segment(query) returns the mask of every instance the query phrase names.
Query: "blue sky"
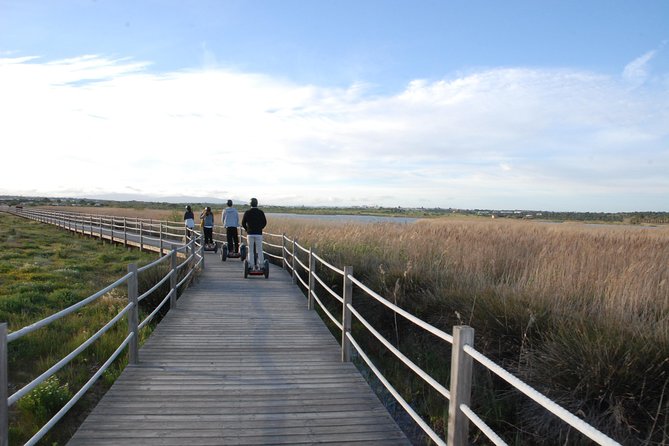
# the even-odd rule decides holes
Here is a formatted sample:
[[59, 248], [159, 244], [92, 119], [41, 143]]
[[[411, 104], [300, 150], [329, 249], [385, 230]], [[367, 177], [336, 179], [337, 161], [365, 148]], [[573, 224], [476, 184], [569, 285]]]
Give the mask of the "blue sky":
[[251, 1], [30, 1], [0, 1], [0, 141], [2, 156], [3, 174], [0, 178], [0, 194], [171, 199], [197, 197], [244, 200], [256, 195], [262, 204], [325, 205], [363, 205], [595, 211], [669, 210], [669, 2], [663, 1]]

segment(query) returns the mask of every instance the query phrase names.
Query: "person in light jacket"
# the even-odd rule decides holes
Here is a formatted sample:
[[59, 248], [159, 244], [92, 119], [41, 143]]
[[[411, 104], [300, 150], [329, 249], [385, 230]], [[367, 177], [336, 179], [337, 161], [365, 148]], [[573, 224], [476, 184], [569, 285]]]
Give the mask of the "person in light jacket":
[[[241, 225], [247, 231], [248, 248], [249, 264], [253, 268], [261, 268], [264, 263], [264, 258], [262, 246], [262, 231], [265, 227], [267, 223], [264, 212], [258, 208], [258, 201], [256, 198], [252, 198], [250, 202], [251, 208], [246, 211], [243, 216]], [[257, 264], [254, 266], [254, 256], [253, 258], [254, 248], [257, 253]]]
[[226, 231], [228, 250], [236, 254], [239, 250], [239, 237], [238, 233], [239, 219], [239, 214], [237, 210], [233, 205], [232, 200], [227, 200], [227, 208], [224, 209], [222, 213], [222, 223]]

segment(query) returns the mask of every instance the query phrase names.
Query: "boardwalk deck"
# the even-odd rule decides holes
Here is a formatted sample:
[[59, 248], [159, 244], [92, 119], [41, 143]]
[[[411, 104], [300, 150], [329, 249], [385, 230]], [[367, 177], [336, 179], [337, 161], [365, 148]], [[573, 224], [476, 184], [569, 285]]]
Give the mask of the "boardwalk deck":
[[70, 441], [68, 445], [155, 445], [356, 444], [406, 445], [410, 443], [352, 364], [342, 363], [339, 345], [315, 313], [306, 309], [306, 301], [285, 272], [272, 266], [269, 280], [259, 277], [243, 279], [242, 262], [231, 259], [223, 263], [218, 256], [207, 254], [205, 270], [199, 281], [179, 299], [177, 309], [169, 312], [140, 351], [140, 364], [128, 366]]

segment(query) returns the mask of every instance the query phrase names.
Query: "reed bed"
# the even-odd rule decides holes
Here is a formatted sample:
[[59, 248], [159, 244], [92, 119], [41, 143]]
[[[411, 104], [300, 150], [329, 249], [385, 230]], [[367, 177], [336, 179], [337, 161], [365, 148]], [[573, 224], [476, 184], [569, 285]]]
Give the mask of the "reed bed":
[[[338, 266], [353, 265], [355, 274], [374, 289], [429, 322], [449, 332], [452, 325], [467, 323], [477, 331], [476, 347], [555, 400], [625, 444], [668, 444], [669, 432], [669, 227], [649, 228], [546, 223], [510, 220], [428, 220], [409, 225], [328, 223], [291, 219], [271, 220], [270, 232], [290, 234]], [[588, 444], [582, 438], [484, 373], [477, 378], [474, 399], [491, 418], [487, 421], [503, 430], [524, 432], [516, 444]], [[378, 326], [395, 325], [387, 333], [415, 357], [429, 357], [434, 345], [379, 311]], [[429, 417], [438, 420], [444, 404], [422, 402]], [[448, 377], [447, 370], [436, 370], [435, 374]], [[407, 384], [408, 391], [415, 391], [415, 384]], [[441, 369], [449, 367], [442, 358]]]

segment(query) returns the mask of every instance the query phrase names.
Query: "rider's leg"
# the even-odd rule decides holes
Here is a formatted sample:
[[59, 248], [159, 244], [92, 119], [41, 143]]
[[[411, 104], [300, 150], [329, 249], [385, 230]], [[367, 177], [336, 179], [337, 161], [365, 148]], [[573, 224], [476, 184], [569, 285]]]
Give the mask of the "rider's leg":
[[239, 238], [238, 231], [237, 227], [233, 227], [235, 228], [232, 228], [233, 240], [234, 248], [234, 252], [237, 253], [239, 252]]
[[264, 261], [264, 257], [262, 249], [262, 235], [248, 235], [248, 241], [249, 247], [248, 256], [250, 260], [249, 264], [253, 265], [254, 255], [253, 257], [254, 249], [257, 253], [257, 267], [262, 268]]
[[227, 243], [228, 251], [231, 252], [235, 252], [233, 244], [234, 244], [233, 239], [232, 229], [234, 229], [230, 227], [226, 228]]
[[256, 241], [258, 257], [258, 266], [261, 270], [264, 266], [264, 258], [262, 246], [262, 235], [257, 235]]

